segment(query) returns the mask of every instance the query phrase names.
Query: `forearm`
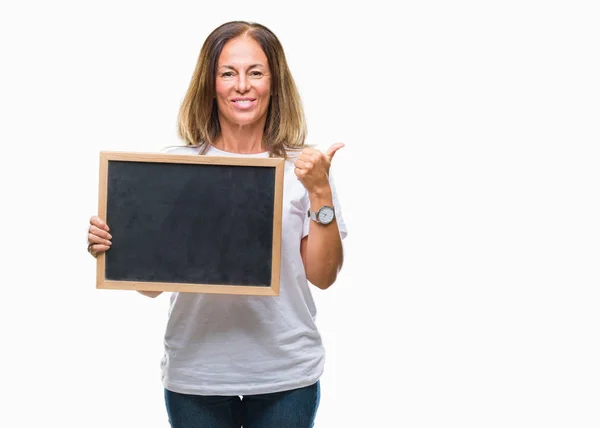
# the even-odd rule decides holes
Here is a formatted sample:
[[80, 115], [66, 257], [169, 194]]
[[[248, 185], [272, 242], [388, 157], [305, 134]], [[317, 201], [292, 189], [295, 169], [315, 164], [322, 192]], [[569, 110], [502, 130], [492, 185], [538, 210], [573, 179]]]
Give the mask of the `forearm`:
[[162, 291], [147, 291], [135, 290], [139, 293], [145, 296], [149, 297], [154, 298], [162, 294]]
[[[309, 281], [321, 289], [325, 289], [334, 283], [343, 263], [343, 251], [341, 239], [337, 221], [334, 219], [330, 224], [326, 225], [321, 224], [311, 221], [308, 235], [306, 241], [306, 248], [304, 261], [306, 274]], [[333, 206], [331, 190], [329, 188], [320, 192], [316, 192], [309, 195], [311, 211], [316, 211], [324, 205]]]

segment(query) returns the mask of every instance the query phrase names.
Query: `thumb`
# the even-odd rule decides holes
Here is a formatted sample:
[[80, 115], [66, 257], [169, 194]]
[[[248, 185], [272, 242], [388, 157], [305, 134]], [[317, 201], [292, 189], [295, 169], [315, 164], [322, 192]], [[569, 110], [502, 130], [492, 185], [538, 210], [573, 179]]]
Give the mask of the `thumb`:
[[340, 142], [341, 143], [336, 143], [334, 144], [327, 150], [326, 155], [329, 158], [330, 162], [333, 158], [333, 157], [337, 151], [345, 146], [345, 144]]

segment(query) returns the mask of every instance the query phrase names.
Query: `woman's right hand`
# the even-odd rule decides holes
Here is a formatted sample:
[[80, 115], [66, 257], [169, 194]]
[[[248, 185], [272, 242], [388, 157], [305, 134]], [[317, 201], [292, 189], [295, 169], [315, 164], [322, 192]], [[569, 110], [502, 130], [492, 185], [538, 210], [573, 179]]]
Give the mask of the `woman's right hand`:
[[[109, 227], [104, 221], [97, 216], [92, 216], [90, 219], [90, 224], [88, 232], [88, 252], [95, 257], [100, 253], [104, 252], [110, 249], [112, 236], [109, 232]], [[162, 294], [162, 291], [145, 291], [135, 290], [144, 295], [154, 298]]]
[[104, 252], [110, 249], [112, 236], [109, 232], [109, 227], [104, 221], [97, 216], [92, 216], [90, 219], [90, 224], [88, 232], [88, 252], [95, 257], [100, 253]]

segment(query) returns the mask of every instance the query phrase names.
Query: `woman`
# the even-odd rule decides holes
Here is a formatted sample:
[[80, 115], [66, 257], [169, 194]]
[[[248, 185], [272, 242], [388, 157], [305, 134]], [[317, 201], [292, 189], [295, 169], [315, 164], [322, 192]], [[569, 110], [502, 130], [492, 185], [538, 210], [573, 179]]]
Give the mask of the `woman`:
[[[203, 294], [197, 293], [173, 293], [165, 335], [165, 353], [162, 365], [162, 373], [167, 411], [172, 428], [211, 427], [226, 428], [312, 428], [319, 401], [319, 381], [324, 365], [324, 348], [315, 322], [316, 310], [309, 287], [309, 282], [324, 290], [333, 284], [342, 265], [342, 238], [346, 233], [335, 191], [329, 177], [330, 161], [343, 144], [334, 144], [325, 154], [305, 145], [305, 123], [301, 102], [279, 41], [270, 30], [260, 24], [236, 21], [221, 25], [210, 34], [202, 47], [192, 79], [179, 113], [179, 134], [186, 144], [169, 152], [179, 154], [225, 156], [285, 157], [280, 290], [279, 297]], [[112, 237], [106, 224], [95, 215], [90, 221], [87, 250], [94, 256], [109, 249]], [[153, 298], [161, 292], [141, 292]]]

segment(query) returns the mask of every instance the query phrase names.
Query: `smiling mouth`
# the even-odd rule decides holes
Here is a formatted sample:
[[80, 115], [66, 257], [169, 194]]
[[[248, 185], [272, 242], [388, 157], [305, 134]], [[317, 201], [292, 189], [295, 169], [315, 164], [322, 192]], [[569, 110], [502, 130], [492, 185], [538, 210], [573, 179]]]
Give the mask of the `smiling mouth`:
[[244, 100], [234, 100], [233, 103], [242, 107], [251, 105], [255, 100], [246, 99]]

